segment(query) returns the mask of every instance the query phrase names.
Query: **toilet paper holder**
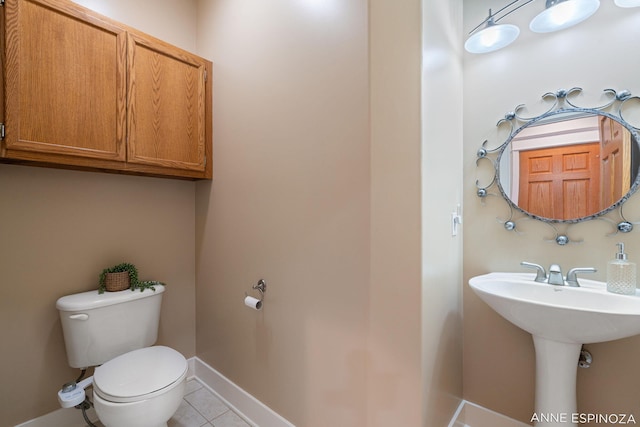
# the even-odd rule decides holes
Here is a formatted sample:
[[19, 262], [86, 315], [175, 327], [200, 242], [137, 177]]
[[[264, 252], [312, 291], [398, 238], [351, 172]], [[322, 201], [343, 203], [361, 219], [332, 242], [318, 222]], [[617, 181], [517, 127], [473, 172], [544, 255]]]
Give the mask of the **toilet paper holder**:
[[[264, 298], [264, 294], [266, 290], [267, 285], [265, 280], [264, 279], [260, 279], [257, 283], [252, 286], [253, 291], [254, 290], [258, 290], [260, 294], [259, 302], [262, 302]], [[246, 291], [245, 293], [245, 297], [250, 295], [248, 295]]]

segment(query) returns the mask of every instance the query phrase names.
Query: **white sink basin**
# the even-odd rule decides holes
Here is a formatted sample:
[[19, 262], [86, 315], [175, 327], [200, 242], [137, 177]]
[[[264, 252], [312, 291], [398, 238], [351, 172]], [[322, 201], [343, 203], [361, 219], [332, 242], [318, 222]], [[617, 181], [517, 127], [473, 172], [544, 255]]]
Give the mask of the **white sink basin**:
[[[533, 281], [536, 274], [524, 273], [492, 273], [471, 278], [469, 284], [476, 294], [499, 314], [512, 323], [532, 334], [536, 355], [536, 379], [535, 402], [535, 426], [578, 426], [571, 420], [571, 414], [577, 413], [576, 388], [576, 372], [582, 344], [614, 340], [640, 334], [640, 294], [637, 290], [635, 295], [620, 295], [607, 292], [605, 283], [586, 279], [579, 279], [580, 287], [557, 286]], [[555, 413], [556, 418], [548, 416]]]
[[606, 283], [579, 278], [580, 287], [557, 286], [533, 281], [536, 274], [524, 273], [491, 273], [473, 278], [468, 282], [476, 294], [499, 314], [522, 329], [534, 335], [561, 342], [585, 344], [614, 340], [640, 334], [640, 294], [632, 295], [622, 295], [606, 292]]

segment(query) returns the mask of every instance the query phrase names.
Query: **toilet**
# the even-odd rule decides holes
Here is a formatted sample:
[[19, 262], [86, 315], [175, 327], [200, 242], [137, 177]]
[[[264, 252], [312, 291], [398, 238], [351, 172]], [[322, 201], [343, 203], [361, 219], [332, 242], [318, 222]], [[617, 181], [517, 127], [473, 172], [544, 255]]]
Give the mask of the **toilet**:
[[168, 421], [178, 409], [184, 395], [187, 373], [187, 362], [182, 354], [166, 346], [153, 346], [156, 341], [164, 286], [158, 286], [155, 291], [148, 289], [143, 292], [127, 290], [99, 294], [96, 290], [61, 297], [56, 304], [61, 319], [68, 362], [71, 367], [83, 369], [95, 366], [93, 378], [93, 403], [97, 414], [104, 427], [166, 427]]

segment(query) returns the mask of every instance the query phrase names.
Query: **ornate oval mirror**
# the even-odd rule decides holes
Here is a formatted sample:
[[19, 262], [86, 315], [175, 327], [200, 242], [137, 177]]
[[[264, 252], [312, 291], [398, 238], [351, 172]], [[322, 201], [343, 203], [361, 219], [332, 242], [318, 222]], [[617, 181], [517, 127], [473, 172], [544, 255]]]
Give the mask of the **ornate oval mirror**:
[[529, 122], [513, 133], [498, 155], [498, 184], [502, 193], [513, 205], [532, 216], [559, 222], [573, 222], [606, 212], [616, 207], [630, 191], [638, 176], [639, 156], [638, 141], [627, 127], [618, 120], [604, 113], [595, 111], [577, 112], [558, 110], [535, 122]]
[[[488, 189], [496, 183], [501, 195], [512, 209], [511, 217], [503, 222], [507, 230], [516, 230], [514, 211], [552, 225], [557, 230], [557, 224], [570, 224], [596, 218], [622, 205], [635, 191], [640, 184], [640, 138], [636, 129], [623, 118], [623, 106], [628, 100], [638, 101], [639, 97], [633, 97], [626, 91], [618, 93], [609, 89], [604, 92], [609, 99], [605, 105], [595, 108], [576, 107], [569, 97], [580, 93], [582, 89], [574, 88], [568, 91], [560, 91], [543, 95], [543, 99], [552, 99], [552, 106], [545, 113], [527, 119], [520, 114], [525, 106], [521, 105], [498, 122], [497, 127], [507, 126], [509, 132], [505, 141], [493, 150], [487, 149], [486, 141], [478, 152], [478, 163], [483, 159], [491, 159], [494, 170], [494, 176], [490, 184], [483, 187], [477, 182], [478, 196], [485, 197], [490, 194]], [[633, 226], [620, 215], [622, 220], [617, 227], [618, 231], [629, 232]], [[565, 244], [570, 241], [567, 235], [556, 232], [556, 243]], [[615, 104], [618, 110], [610, 111]]]

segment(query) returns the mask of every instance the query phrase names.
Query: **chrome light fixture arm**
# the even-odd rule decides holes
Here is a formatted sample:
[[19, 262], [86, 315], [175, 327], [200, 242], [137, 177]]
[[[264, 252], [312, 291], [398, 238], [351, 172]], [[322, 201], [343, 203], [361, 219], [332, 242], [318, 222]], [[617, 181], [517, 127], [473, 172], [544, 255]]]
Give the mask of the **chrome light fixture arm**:
[[[467, 33], [470, 35], [483, 26], [490, 23], [493, 24], [497, 24], [501, 20], [512, 13], [534, 0], [514, 0], [509, 3], [498, 10], [494, 14], [490, 8], [488, 17], [475, 27]], [[522, 3], [510, 9], [508, 9], [518, 3]]]

